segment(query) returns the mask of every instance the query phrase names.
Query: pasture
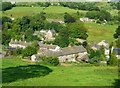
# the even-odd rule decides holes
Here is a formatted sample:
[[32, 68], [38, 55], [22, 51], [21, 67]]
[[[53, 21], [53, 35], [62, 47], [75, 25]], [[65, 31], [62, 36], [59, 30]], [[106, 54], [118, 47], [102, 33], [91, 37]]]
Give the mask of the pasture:
[[97, 42], [99, 42], [103, 40], [105, 40], [109, 42], [109, 43], [113, 41], [114, 40], [113, 35], [114, 34], [116, 29], [118, 26], [116, 25], [107, 25], [92, 23], [86, 23], [84, 24], [85, 26], [88, 30], [88, 34], [89, 36], [87, 40], [89, 42], [94, 42], [92, 41]]
[[[67, 7], [57, 6], [51, 6], [47, 7], [14, 7], [11, 9], [3, 12], [3, 15], [6, 16], [7, 16], [11, 17], [12, 14], [12, 18], [13, 17], [17, 17], [15, 18], [24, 16], [29, 15], [33, 15], [41, 12], [42, 11], [46, 12], [47, 15], [45, 16], [48, 18], [52, 18], [53, 19], [56, 17], [60, 17], [61, 19], [61, 14], [64, 14], [66, 12], [71, 13], [69, 14], [76, 13], [78, 11], [81, 13], [85, 13], [88, 11], [81, 10], [77, 10], [71, 9]], [[55, 18], [57, 19], [59, 19], [59, 18]]]
[[116, 80], [118, 79], [118, 72], [117, 67], [94, 67], [96, 66], [88, 67], [82, 67], [79, 65], [74, 66], [76, 65], [66, 67], [62, 66], [55, 66], [57, 67], [51, 66], [40, 64], [30, 63], [22, 61], [18, 58], [3, 58], [3, 65], [2, 63], [3, 71], [3, 86], [117, 86], [118, 84]]

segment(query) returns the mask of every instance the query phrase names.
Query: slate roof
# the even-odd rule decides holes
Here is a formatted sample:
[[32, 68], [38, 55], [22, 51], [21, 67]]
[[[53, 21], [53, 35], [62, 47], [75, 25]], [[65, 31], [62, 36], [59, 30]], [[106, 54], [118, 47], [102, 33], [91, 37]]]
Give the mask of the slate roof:
[[120, 55], [120, 48], [115, 48], [112, 50], [117, 52], [117, 55]]
[[54, 49], [58, 46], [56, 45], [43, 44], [40, 44], [39, 42], [40, 49], [41, 47], [44, 48], [50, 49]]
[[12, 41], [8, 44], [18, 44], [26, 46], [32, 44], [32, 42], [28, 42], [20, 41]]
[[38, 52], [42, 54], [39, 55], [51, 57], [54, 56], [61, 56], [68, 55], [81, 53], [86, 52], [88, 51], [82, 46], [75, 46], [73, 47], [69, 47], [63, 48], [59, 51], [56, 52], [48, 50], [41, 50]]

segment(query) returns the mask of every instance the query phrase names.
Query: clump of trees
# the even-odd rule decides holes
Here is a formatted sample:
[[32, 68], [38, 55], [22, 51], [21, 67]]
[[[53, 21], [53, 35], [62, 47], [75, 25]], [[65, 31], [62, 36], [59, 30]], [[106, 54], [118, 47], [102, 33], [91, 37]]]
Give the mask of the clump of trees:
[[61, 47], [67, 47], [69, 44], [69, 32], [67, 28], [66, 27], [62, 27], [64, 28], [61, 28], [59, 34], [56, 38], [54, 42], [54, 44], [55, 44]]
[[86, 13], [86, 17], [90, 18], [91, 19], [99, 19], [101, 21], [105, 21], [103, 20], [110, 21], [111, 21], [112, 17], [112, 15], [108, 12], [105, 10], [102, 10], [98, 11], [90, 11]]
[[14, 4], [18, 7], [24, 7], [22, 6], [27, 7], [33, 7], [31, 6], [38, 7], [48, 7], [52, 4], [49, 2], [38, 2], [32, 3], [28, 2], [30, 3], [26, 2], [23, 2], [19, 3]]
[[36, 42], [34, 42], [34, 43], [28, 46], [22, 50], [22, 55], [23, 57], [27, 57], [33, 55], [33, 54], [37, 54], [37, 52], [39, 49], [39, 44]]
[[60, 5], [66, 7], [68, 7], [72, 9], [84, 10], [91, 11], [96, 10], [94, 11], [99, 11], [99, 7], [94, 4], [96, 3], [92, 2], [93, 3], [89, 2], [83, 2], [85, 3], [81, 2], [60, 2]]
[[105, 61], [105, 51], [104, 46], [101, 46], [99, 50], [94, 50], [88, 45], [87, 44], [86, 48], [89, 55], [89, 58], [88, 63], [98, 65], [100, 64], [100, 61]]
[[86, 40], [88, 36], [87, 33], [87, 29], [85, 28], [83, 23], [75, 20], [75, 18], [73, 18], [70, 14], [66, 13], [64, 15], [64, 20], [66, 24], [65, 25], [64, 27], [63, 25], [59, 31], [58, 36], [56, 36], [56, 38], [54, 42], [54, 44], [59, 45], [61, 47], [66, 47], [70, 44], [74, 45], [82, 45], [77, 43], [78, 44], [74, 43], [76, 42], [76, 38], [85, 39]]
[[75, 18], [70, 15], [71, 14], [65, 13], [64, 18], [64, 22], [67, 23], [71, 23], [75, 22]]
[[59, 65], [59, 61], [57, 57], [51, 57], [41, 56], [38, 58], [41, 58], [43, 62], [51, 65], [55, 66]]
[[9, 2], [2, 2], [1, 4], [0, 2], [0, 7], [2, 7], [2, 9], [0, 9], [1, 11], [5, 11], [10, 9], [15, 5], [13, 5]]
[[118, 60], [116, 56], [116, 52], [114, 51], [113, 51], [110, 56], [109, 60], [107, 62], [108, 65], [113, 66], [117, 66], [118, 64]]

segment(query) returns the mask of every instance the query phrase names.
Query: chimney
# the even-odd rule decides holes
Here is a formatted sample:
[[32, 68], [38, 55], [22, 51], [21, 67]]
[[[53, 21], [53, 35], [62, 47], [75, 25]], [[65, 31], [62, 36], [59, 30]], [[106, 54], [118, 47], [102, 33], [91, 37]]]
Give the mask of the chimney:
[[21, 40], [18, 41], [21, 42]]
[[13, 40], [14, 39], [11, 39], [11, 43]]
[[15, 39], [15, 43], [17, 40], [18, 39]]

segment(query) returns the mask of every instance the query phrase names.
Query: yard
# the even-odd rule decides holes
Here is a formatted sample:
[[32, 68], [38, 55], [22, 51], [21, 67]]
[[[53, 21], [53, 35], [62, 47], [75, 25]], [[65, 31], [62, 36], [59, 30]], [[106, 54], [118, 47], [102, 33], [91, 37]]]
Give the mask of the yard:
[[118, 84], [116, 80], [118, 79], [118, 72], [117, 67], [82, 67], [78, 65], [79, 66], [59, 66], [55, 67], [46, 65], [30, 63], [22, 61], [18, 58], [3, 58], [3, 62], [2, 66], [3, 70], [3, 86], [117, 86]]

